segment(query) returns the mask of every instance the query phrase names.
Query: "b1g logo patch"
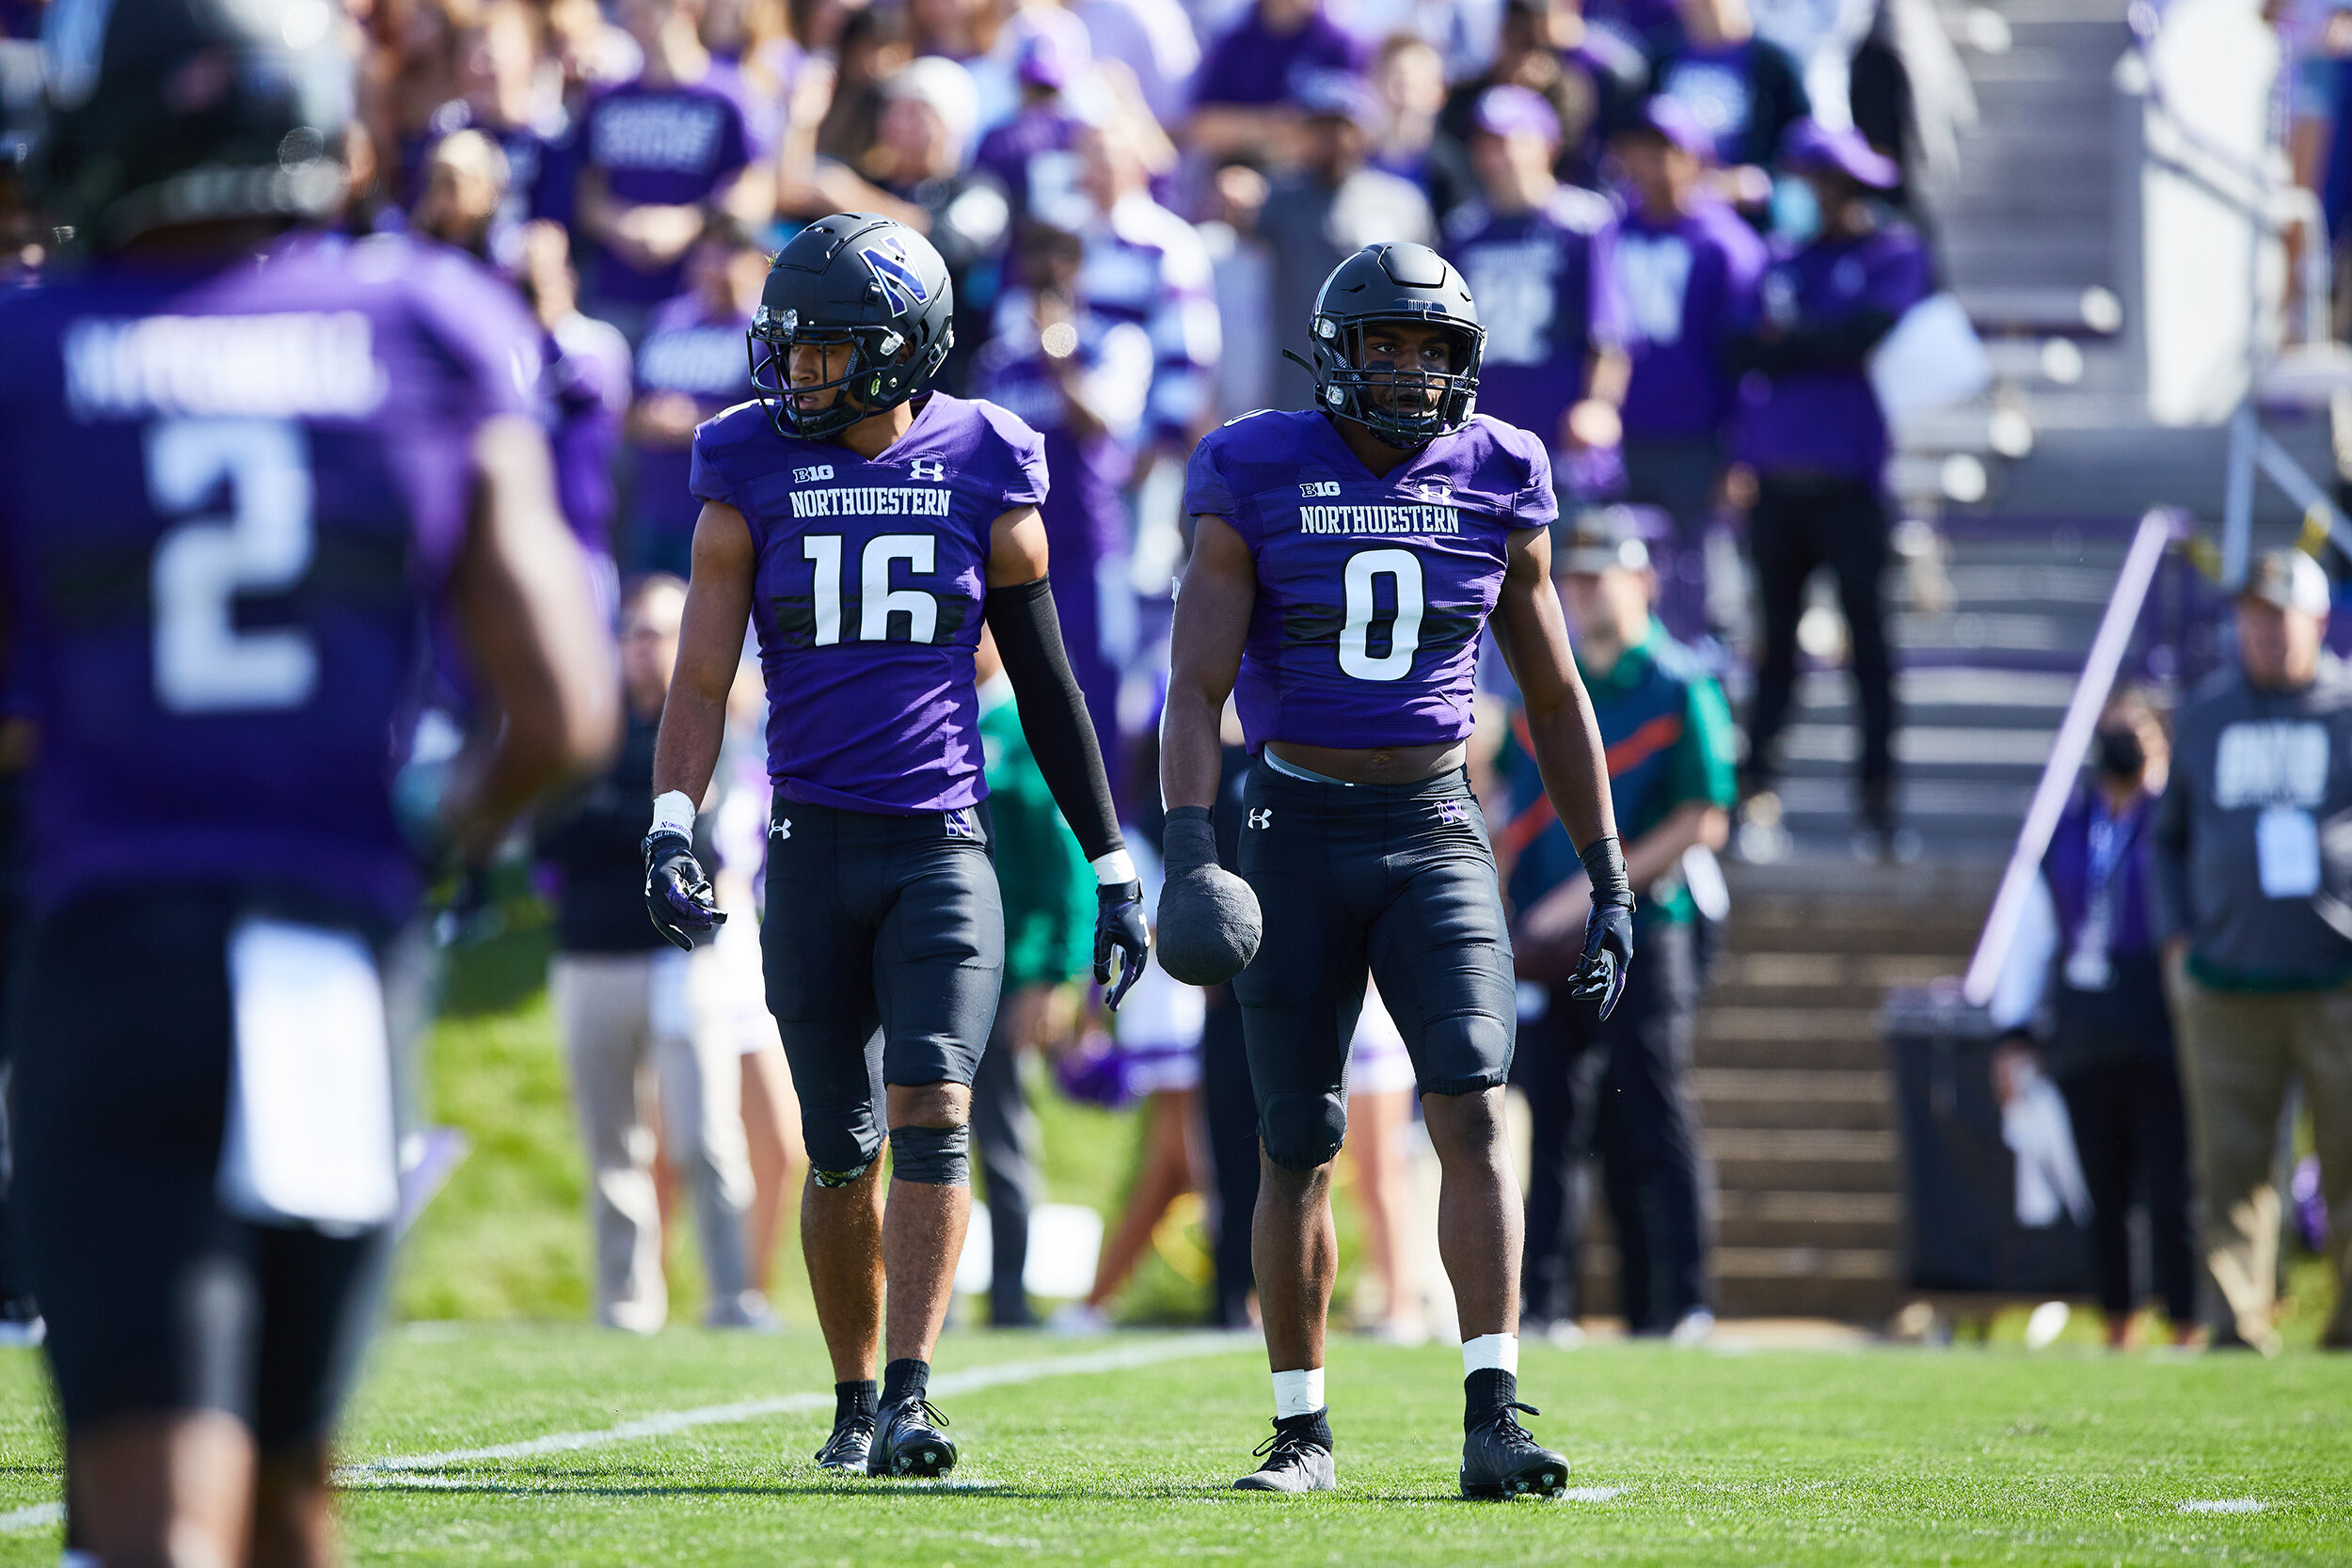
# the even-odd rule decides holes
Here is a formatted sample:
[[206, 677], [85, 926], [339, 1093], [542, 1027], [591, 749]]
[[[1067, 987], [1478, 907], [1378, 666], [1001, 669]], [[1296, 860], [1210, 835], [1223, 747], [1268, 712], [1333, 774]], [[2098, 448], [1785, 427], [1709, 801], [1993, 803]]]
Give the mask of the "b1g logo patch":
[[1302, 482], [1299, 486], [1300, 495], [1304, 499], [1327, 499], [1337, 498], [1341, 493], [1341, 487], [1338, 482]]
[[830, 463], [812, 467], [797, 467], [791, 471], [793, 482], [797, 483], [807, 483], [832, 480], [834, 476], [834, 467]]

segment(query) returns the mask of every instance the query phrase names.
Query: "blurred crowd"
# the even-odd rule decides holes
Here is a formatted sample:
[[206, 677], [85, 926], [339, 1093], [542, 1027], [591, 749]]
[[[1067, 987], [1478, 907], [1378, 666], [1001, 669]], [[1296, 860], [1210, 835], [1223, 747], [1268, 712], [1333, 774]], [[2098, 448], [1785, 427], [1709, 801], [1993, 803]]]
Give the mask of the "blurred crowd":
[[[597, 561], [630, 657], [631, 737], [607, 787], [543, 831], [535, 851], [560, 916], [555, 993], [593, 1167], [598, 1316], [641, 1330], [662, 1322], [659, 1229], [674, 1186], [697, 1215], [717, 1322], [756, 1324], [796, 1153], [790, 1086], [759, 1001], [755, 941], [674, 956], [622, 904], [641, 832], [661, 646], [673, 646], [696, 512], [685, 477], [696, 423], [751, 395], [745, 339], [771, 251], [802, 223], [843, 208], [890, 214], [930, 237], [954, 278], [956, 346], [938, 385], [1001, 403], [1044, 433], [1054, 484], [1044, 509], [1062, 626], [1135, 838], [1155, 839], [1154, 739], [1172, 584], [1186, 552], [1180, 476], [1193, 443], [1222, 419], [1310, 401], [1303, 329], [1324, 276], [1367, 241], [1424, 240], [1462, 267], [1488, 328], [1479, 409], [1548, 438], [1564, 505], [1555, 562], [1602, 719], [1649, 932], [1634, 994], [1606, 1031], [1547, 1013], [1548, 965], [1581, 921], [1581, 873], [1511, 736], [1511, 695], [1499, 672], [1478, 761], [1521, 927], [1537, 1159], [1530, 1311], [1546, 1322], [1573, 1319], [1574, 1161], [1599, 1150], [1639, 1329], [1705, 1326], [1704, 1167], [1683, 1073], [1718, 878], [1710, 857], [1742, 800], [1768, 825], [1807, 579], [1835, 574], [1859, 689], [1862, 829], [1874, 853], [1895, 854], [1892, 678], [1884, 634], [1887, 427], [1867, 374], [1871, 355], [1933, 284], [1909, 193], [1921, 135], [1893, 0], [350, 0], [338, 17], [362, 42], [350, 229], [420, 232], [477, 256], [518, 289], [545, 331], [544, 401], [564, 514]], [[1152, 1105], [1135, 1209], [1113, 1232], [1084, 1313], [1106, 1310], [1166, 1207], [1188, 1188], [1210, 1194], [1220, 1319], [1248, 1312], [1246, 1216], [1255, 1180], [1242, 1067], [1231, 1001], [1154, 985], [1109, 1029], [1083, 991], [1085, 911], [1036, 855], [1021, 940], [993, 1056], [1044, 1052], [1073, 1093]], [[1374, 997], [1359, 1036], [1352, 1127], [1378, 1284], [1365, 1311], [1397, 1336], [1441, 1328], [1447, 1308], [1409, 1285], [1410, 1069]], [[975, 1105], [1006, 1323], [1029, 1312], [1018, 1281], [1036, 1135], [1015, 1072]], [[712, 822], [739, 936], [752, 927], [764, 809], [756, 683], [747, 683]], [[1729, 666], [1755, 673], [1744, 749], [1717, 677]], [[1020, 790], [1015, 725], [990, 759], [1000, 802]], [[37, 270], [40, 235], [15, 214], [11, 253]], [[0, 25], [32, 38], [42, 8], [15, 0]]]

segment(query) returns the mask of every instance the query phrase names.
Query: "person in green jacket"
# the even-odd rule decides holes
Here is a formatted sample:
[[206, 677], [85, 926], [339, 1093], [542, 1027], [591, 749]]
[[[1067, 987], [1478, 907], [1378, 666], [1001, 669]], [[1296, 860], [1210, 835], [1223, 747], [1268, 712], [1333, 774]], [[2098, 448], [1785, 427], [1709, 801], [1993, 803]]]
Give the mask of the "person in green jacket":
[[1090, 973], [1097, 879], [1057, 807], [1024, 736], [1015, 698], [992, 638], [984, 632], [976, 657], [992, 847], [1005, 914], [1005, 965], [999, 1010], [973, 1083], [970, 1128], [983, 1180], [993, 1250], [989, 1321], [996, 1327], [1034, 1325], [1024, 1285], [1030, 1212], [1041, 1183], [1036, 1164], [1037, 1121], [1023, 1094], [1019, 1053], [1067, 1033], [1084, 995], [1077, 986]]

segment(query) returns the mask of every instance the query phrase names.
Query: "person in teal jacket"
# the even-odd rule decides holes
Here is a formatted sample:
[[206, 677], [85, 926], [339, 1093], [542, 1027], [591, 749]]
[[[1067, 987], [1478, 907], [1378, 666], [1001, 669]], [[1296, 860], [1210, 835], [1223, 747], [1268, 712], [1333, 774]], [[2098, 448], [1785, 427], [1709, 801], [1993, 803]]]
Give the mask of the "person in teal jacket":
[[1573, 971], [1589, 898], [1574, 849], [1548, 809], [1523, 745], [1505, 739], [1496, 764], [1516, 809], [1496, 815], [1521, 986], [1520, 1032], [1511, 1080], [1528, 1095], [1534, 1128], [1522, 1277], [1527, 1322], [1568, 1325], [1557, 1335], [1572, 1338], [1581, 1217], [1570, 1200], [1573, 1166], [1583, 1148], [1597, 1148], [1622, 1261], [1620, 1299], [1629, 1332], [1699, 1338], [1712, 1323], [1707, 1273], [1706, 1214], [1711, 1182], [1687, 1084], [1699, 979], [1693, 935], [1698, 911], [1687, 865], [1712, 872], [1711, 851], [1725, 842], [1737, 781], [1734, 729], [1723, 690], [1692, 653], [1669, 636], [1652, 611], [1657, 583], [1635, 509], [1593, 510], [1558, 530], [1553, 568], [1604, 744], [1614, 808], [1637, 898], [1635, 961], [1620, 1006], [1606, 1022], [1561, 1002], [1548, 988]]
[[1025, 739], [1013, 693], [992, 640], [984, 632], [976, 661], [992, 847], [1005, 915], [1005, 968], [998, 1013], [974, 1081], [970, 1127], [984, 1181], [993, 1253], [989, 1318], [993, 1326], [1028, 1326], [1036, 1322], [1023, 1288], [1030, 1214], [1041, 1183], [1036, 1164], [1037, 1122], [1021, 1088], [1020, 1052], [1068, 1031], [1080, 995], [1073, 985], [1090, 973], [1098, 880], [1057, 808]]

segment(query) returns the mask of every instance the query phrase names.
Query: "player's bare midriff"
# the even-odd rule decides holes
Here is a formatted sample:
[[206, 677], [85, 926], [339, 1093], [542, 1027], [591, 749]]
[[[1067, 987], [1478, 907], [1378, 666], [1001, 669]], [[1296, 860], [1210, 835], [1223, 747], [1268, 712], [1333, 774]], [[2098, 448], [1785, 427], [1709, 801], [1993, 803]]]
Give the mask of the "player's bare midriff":
[[1448, 773], [1465, 765], [1468, 744], [1460, 741], [1406, 747], [1382, 748], [1330, 748], [1288, 741], [1268, 741], [1265, 748], [1297, 768], [1354, 784], [1399, 784], [1416, 783]]

